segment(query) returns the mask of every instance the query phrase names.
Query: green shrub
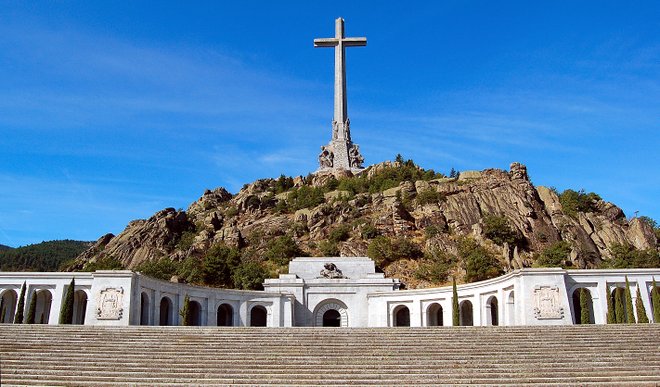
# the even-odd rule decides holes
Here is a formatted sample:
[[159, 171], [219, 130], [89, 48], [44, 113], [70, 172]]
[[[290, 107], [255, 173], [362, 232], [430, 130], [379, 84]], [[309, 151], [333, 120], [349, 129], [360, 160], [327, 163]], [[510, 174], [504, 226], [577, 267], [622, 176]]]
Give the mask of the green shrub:
[[18, 303], [14, 319], [14, 323], [17, 324], [22, 324], [24, 320], [25, 297], [26, 287], [26, 283], [25, 280], [21, 288], [20, 294], [18, 299]]
[[181, 310], [180, 309], [179, 314], [182, 318], [182, 325], [185, 326], [192, 326], [193, 319], [192, 312], [190, 306], [190, 298], [188, 294], [186, 294], [184, 298], [183, 306]]
[[498, 215], [487, 214], [483, 217], [484, 227], [484, 235], [499, 245], [503, 245], [505, 242], [511, 245], [517, 244], [519, 238], [517, 232], [511, 228], [506, 217]]
[[370, 224], [365, 224], [361, 231], [361, 237], [366, 240], [368, 239], [372, 239], [376, 237], [380, 234], [377, 228], [374, 226]]
[[144, 275], [163, 280], [168, 281], [176, 274], [178, 269], [178, 265], [168, 257], [162, 257], [161, 259], [157, 260], [144, 261], [135, 267], [135, 271], [140, 272]]
[[458, 300], [457, 287], [455, 278], [452, 278], [452, 325], [455, 326], [459, 326], [460, 324], [459, 304]]
[[263, 290], [263, 282], [267, 275], [266, 271], [260, 263], [252, 261], [243, 262], [237, 266], [233, 273], [232, 278], [235, 288], [247, 290]]
[[621, 288], [616, 288], [614, 292], [615, 316], [617, 324], [625, 323], [626, 321], [624, 301], [625, 295], [625, 290]]
[[441, 193], [434, 189], [429, 189], [418, 192], [416, 199], [417, 204], [420, 205], [432, 204], [436, 204], [445, 199], [445, 195]]
[[580, 323], [583, 324], [591, 324], [589, 302], [591, 297], [587, 289], [581, 288], [580, 291], [580, 310], [581, 308]]
[[290, 210], [294, 211], [305, 208], [313, 208], [325, 202], [324, 191], [322, 188], [306, 186], [303, 186], [290, 192], [287, 197], [287, 203]]
[[187, 251], [192, 245], [194, 241], [196, 235], [196, 231], [186, 231], [182, 233], [180, 238], [176, 246], [179, 250]]
[[458, 247], [459, 256], [465, 265], [466, 277], [466, 282], [474, 282], [496, 277], [504, 273], [500, 263], [494, 255], [471, 238], [467, 237], [459, 240]]
[[196, 257], [190, 256], [185, 259], [178, 265], [177, 274], [181, 279], [188, 283], [196, 284], [197, 283], [202, 283], [203, 279], [202, 274], [202, 261]]
[[35, 324], [36, 318], [36, 308], [37, 294], [36, 292], [32, 292], [30, 298], [30, 303], [28, 308], [28, 312], [25, 321], [26, 324]]
[[649, 323], [649, 321], [646, 310], [641, 297], [640, 286], [637, 286], [636, 297], [635, 305], [638, 319], [639, 324], [640, 323]]
[[265, 258], [279, 265], [286, 265], [293, 258], [297, 256], [301, 256], [305, 253], [298, 247], [294, 239], [287, 235], [274, 238], [268, 242], [267, 249], [264, 254]]
[[123, 270], [124, 268], [123, 264], [117, 259], [111, 256], [102, 256], [91, 262], [87, 262], [84, 266], [82, 271], [87, 272], [93, 272], [99, 270]]
[[216, 244], [207, 252], [202, 262], [202, 267], [201, 272], [204, 283], [213, 286], [217, 286], [232, 287], [232, 272], [240, 263], [240, 253], [237, 249], [229, 247], [223, 244]]
[[456, 257], [436, 248], [430, 248], [424, 255], [424, 259], [420, 264], [415, 273], [415, 277], [419, 279], [438, 283], [447, 281], [449, 273], [456, 263], [457, 261]]
[[336, 257], [340, 255], [340, 251], [337, 242], [330, 240], [324, 240], [319, 243], [319, 249], [324, 257]]
[[660, 289], [657, 285], [654, 277], [653, 276], [651, 295], [652, 301], [653, 317], [654, 323], [660, 323]]
[[609, 268], [655, 268], [660, 267], [660, 252], [654, 249], [640, 250], [629, 244], [621, 244], [615, 243], [608, 247], [613, 257], [607, 262], [603, 262], [602, 266]]
[[613, 302], [613, 294], [608, 294], [607, 299], [607, 324], [616, 324], [616, 315], [615, 308]]
[[345, 241], [350, 237], [351, 226], [345, 224], [341, 224], [340, 226], [332, 230], [329, 235], [329, 240], [336, 243], [338, 242]]
[[391, 239], [385, 236], [378, 236], [371, 241], [368, 247], [368, 253], [369, 258], [373, 259], [379, 267], [384, 267], [391, 263], [404, 258], [408, 258], [413, 259], [421, 257], [422, 253], [418, 246], [406, 238], [400, 237], [395, 239]]
[[592, 212], [596, 210], [596, 202], [601, 200], [600, 196], [592, 192], [586, 194], [584, 190], [576, 191], [568, 189], [559, 194], [559, 199], [563, 212], [570, 217], [577, 217], [577, 212]]
[[569, 243], [565, 241], [558, 241], [543, 249], [535, 263], [535, 267], [561, 267], [565, 268], [571, 266], [570, 257], [571, 247]]
[[61, 308], [59, 318], [59, 324], [72, 324], [73, 322], [74, 291], [75, 287], [75, 279], [72, 279], [67, 289]]
[[429, 225], [424, 229], [425, 237], [428, 239], [430, 239], [436, 236], [440, 233], [440, 229], [435, 225]]
[[226, 209], [228, 210], [225, 211], [225, 215], [227, 218], [231, 218], [237, 216], [239, 213], [238, 207], [232, 206]]
[[288, 177], [282, 174], [278, 179], [274, 181], [273, 186], [273, 192], [276, 194], [282, 193], [287, 191], [293, 187], [294, 185], [293, 179], [292, 177]]

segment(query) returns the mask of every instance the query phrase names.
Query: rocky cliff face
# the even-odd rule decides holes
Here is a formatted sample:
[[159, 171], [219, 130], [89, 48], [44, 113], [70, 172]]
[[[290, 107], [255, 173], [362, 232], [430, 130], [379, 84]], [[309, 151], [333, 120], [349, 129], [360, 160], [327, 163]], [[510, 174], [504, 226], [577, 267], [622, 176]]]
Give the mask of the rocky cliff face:
[[[591, 207], [593, 211], [567, 215], [556, 192], [544, 187], [536, 187], [530, 182], [525, 165], [512, 163], [509, 171], [494, 169], [461, 172], [457, 178], [403, 180], [395, 187], [372, 193], [367, 192], [357, 193], [336, 189], [338, 180], [355, 179], [350, 172], [320, 174], [292, 179], [284, 189], [278, 189], [278, 180], [264, 179], [245, 186], [238, 194], [232, 195], [222, 188], [207, 191], [185, 211], [165, 209], [146, 220], [134, 220], [118, 236], [106, 235], [78, 258], [78, 266], [101, 257], [114, 257], [131, 269], [143, 262], [167, 257], [179, 261], [189, 257], [203, 257], [212, 246], [221, 243], [247, 251], [254, 257], [262, 256], [273, 238], [288, 234], [303, 252], [320, 257], [324, 241], [333, 240], [342, 256], [365, 256], [373, 235], [408, 239], [425, 252], [432, 246], [454, 254], [457, 250], [457, 240], [463, 236], [470, 236], [498, 256], [504, 270], [532, 266], [540, 251], [558, 241], [567, 241], [570, 246], [570, 259], [577, 268], [592, 268], [611, 257], [609, 247], [615, 243], [632, 245], [639, 249], [658, 249], [653, 228], [638, 219], [627, 220], [621, 209], [608, 202], [596, 200]], [[485, 218], [492, 215], [504, 218], [516, 239], [515, 243], [505, 242], [498, 244], [488, 238], [485, 231]], [[415, 282], [408, 271], [416, 265], [405, 257], [383, 268], [387, 274]], [[362, 173], [372, 179], [384, 171], [402, 167], [399, 163], [387, 162], [370, 167]], [[292, 208], [293, 192], [298, 193], [298, 200], [304, 189], [307, 195], [324, 195], [316, 200]], [[342, 225], [349, 233], [338, 239], [332, 236], [332, 232]], [[410, 287], [431, 285], [422, 281]], [[435, 232], [424, 232], [431, 227]]]

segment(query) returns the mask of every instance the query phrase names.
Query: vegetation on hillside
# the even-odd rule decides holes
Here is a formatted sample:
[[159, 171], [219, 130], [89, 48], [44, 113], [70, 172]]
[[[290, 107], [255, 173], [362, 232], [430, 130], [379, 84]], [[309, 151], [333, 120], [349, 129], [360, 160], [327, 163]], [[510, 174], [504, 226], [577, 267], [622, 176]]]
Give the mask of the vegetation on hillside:
[[74, 258], [90, 247], [91, 242], [86, 242], [70, 240], [58, 240], [29, 245], [13, 249], [0, 250], [0, 271], [57, 271], [63, 263]]

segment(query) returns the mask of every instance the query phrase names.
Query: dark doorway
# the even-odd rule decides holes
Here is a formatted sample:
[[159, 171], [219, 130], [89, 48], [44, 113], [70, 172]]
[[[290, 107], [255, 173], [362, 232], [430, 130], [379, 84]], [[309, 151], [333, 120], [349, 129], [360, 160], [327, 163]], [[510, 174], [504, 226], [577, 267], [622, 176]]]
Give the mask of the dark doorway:
[[394, 315], [395, 317], [394, 322], [395, 322], [394, 326], [401, 327], [409, 327], [410, 325], [410, 314], [409, 309], [405, 306], [400, 306], [395, 309]]
[[490, 302], [489, 300], [490, 317], [490, 321], [491, 325], [495, 326], [499, 325], [498, 314], [498, 301], [496, 297], [491, 297]]
[[323, 326], [326, 327], [340, 327], [341, 325], [341, 316], [340, 314], [337, 310], [331, 309], [327, 311], [326, 311], [323, 316]]
[[164, 326], [172, 325], [172, 322], [170, 318], [171, 313], [172, 309], [172, 301], [167, 297], [162, 297], [160, 304], [160, 314], [159, 325]]
[[191, 325], [194, 326], [200, 326], [201, 324], [201, 305], [196, 301], [190, 301], [189, 305], [191, 316], [192, 316], [191, 321]]
[[471, 301], [465, 300], [460, 305], [460, 326], [473, 326], [473, 309]]
[[267, 313], [266, 309], [262, 306], [256, 306], [251, 309], [250, 318], [250, 326], [257, 327], [267, 327]]
[[217, 316], [217, 326], [233, 326], [233, 309], [231, 305], [227, 304], [222, 304], [218, 307]]

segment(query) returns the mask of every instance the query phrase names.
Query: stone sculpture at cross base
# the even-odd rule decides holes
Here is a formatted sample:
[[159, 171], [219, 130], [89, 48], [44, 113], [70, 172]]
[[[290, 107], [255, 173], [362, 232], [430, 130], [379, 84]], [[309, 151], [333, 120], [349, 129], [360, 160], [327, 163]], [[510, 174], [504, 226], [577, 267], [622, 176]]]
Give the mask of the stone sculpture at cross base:
[[332, 124], [332, 138], [329, 144], [321, 147], [321, 152], [319, 156], [319, 171], [349, 170], [355, 173], [362, 171], [364, 159], [360, 153], [358, 145], [352, 142], [350, 132], [350, 120], [347, 113], [346, 80], [345, 55], [345, 47], [366, 46], [366, 38], [346, 38], [344, 34], [344, 21], [341, 17], [336, 22], [335, 38], [317, 39], [313, 40], [315, 47], [333, 47], [335, 51], [335, 73], [334, 96], [334, 118]]

